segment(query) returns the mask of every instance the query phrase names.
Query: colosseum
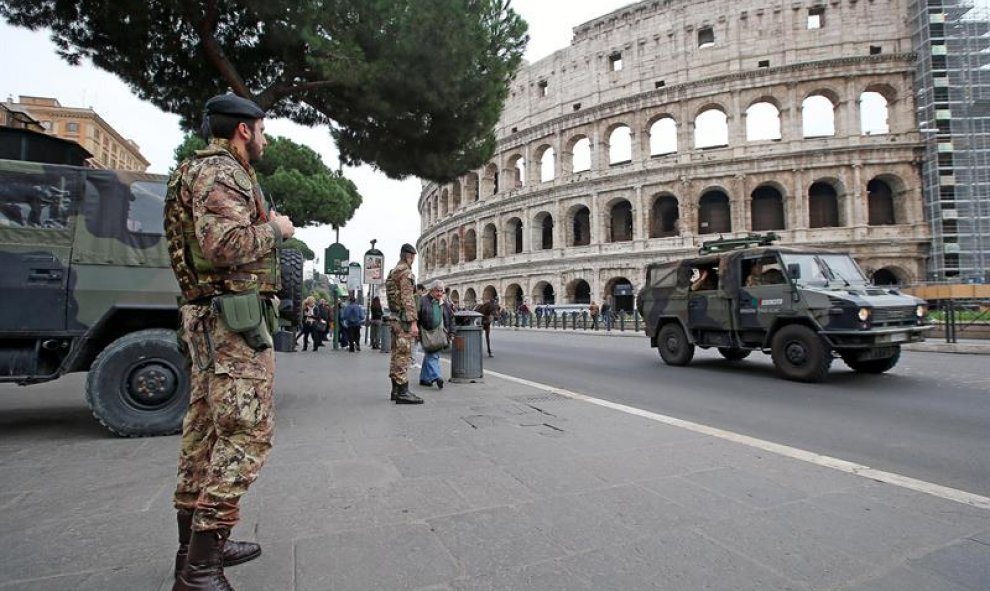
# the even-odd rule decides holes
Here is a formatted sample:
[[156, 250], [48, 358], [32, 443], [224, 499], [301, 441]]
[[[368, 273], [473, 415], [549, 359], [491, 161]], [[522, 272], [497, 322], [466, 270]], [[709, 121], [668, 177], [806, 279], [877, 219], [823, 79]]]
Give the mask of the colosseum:
[[496, 131], [499, 146], [492, 162], [447, 184], [424, 184], [419, 203], [423, 231], [419, 239], [421, 278], [445, 280], [454, 301], [468, 306], [497, 295], [510, 310], [518, 304], [612, 302], [616, 309], [631, 310], [648, 263], [695, 254], [703, 240], [774, 230], [782, 243], [849, 250], [877, 283], [909, 283], [923, 278], [930, 239], [924, 216], [919, 168], [924, 140], [915, 122], [912, 85], [915, 68], [905, 0], [800, 0], [784, 3], [667, 0], [639, 2], [576, 27], [571, 45], [518, 71]]

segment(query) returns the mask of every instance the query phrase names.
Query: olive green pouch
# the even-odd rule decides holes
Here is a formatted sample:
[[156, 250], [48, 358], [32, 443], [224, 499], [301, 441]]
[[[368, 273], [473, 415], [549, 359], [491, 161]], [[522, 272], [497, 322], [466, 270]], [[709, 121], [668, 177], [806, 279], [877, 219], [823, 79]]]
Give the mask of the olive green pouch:
[[261, 351], [273, 347], [273, 341], [264, 309], [264, 303], [256, 291], [247, 293], [223, 295], [215, 298], [214, 302], [227, 328], [233, 332], [241, 334], [249, 346], [256, 351]]

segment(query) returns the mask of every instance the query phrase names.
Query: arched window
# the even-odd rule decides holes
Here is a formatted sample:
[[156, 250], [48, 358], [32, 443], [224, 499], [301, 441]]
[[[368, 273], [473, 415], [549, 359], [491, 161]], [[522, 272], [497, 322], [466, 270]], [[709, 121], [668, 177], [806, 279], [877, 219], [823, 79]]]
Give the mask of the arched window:
[[626, 200], [621, 200], [613, 205], [609, 212], [609, 224], [608, 226], [609, 242], [616, 242], [631, 241], [633, 238], [633, 220], [632, 207], [630, 202]]
[[555, 294], [553, 286], [548, 281], [540, 281], [535, 286], [531, 298], [534, 305], [551, 305], [555, 303]]
[[892, 225], [896, 223], [893, 196], [893, 192], [887, 183], [878, 179], [873, 179], [867, 183], [868, 197], [868, 224], [872, 226], [879, 225]]
[[439, 259], [438, 264], [442, 267], [447, 265], [448, 259], [447, 243], [446, 240], [441, 239], [439, 247]]
[[614, 129], [609, 136], [609, 164], [621, 164], [631, 162], [632, 158], [631, 129], [627, 126], [623, 125]]
[[498, 296], [497, 291], [494, 286], [489, 285], [484, 288], [482, 296], [485, 303], [491, 301]]
[[452, 182], [450, 191], [451, 199], [451, 212], [458, 210], [461, 206], [462, 197], [461, 192], [462, 191], [460, 182], [456, 180]]
[[746, 123], [747, 141], [776, 140], [781, 139], [781, 129], [779, 109], [773, 104], [769, 102], [756, 102], [746, 110]]
[[450, 249], [449, 256], [451, 264], [454, 265], [459, 264], [460, 260], [460, 240], [459, 235], [455, 234], [451, 237], [450, 244]]
[[545, 211], [539, 213], [533, 218], [532, 231], [532, 244], [534, 249], [541, 250], [553, 249], [553, 219], [550, 213]]
[[506, 250], [506, 254], [517, 254], [523, 252], [523, 226], [522, 221], [518, 218], [511, 218], [506, 225], [506, 233], [507, 237]]
[[494, 163], [489, 163], [485, 168], [483, 176], [481, 180], [481, 188], [480, 193], [482, 197], [488, 197], [496, 194], [499, 190], [498, 169]]
[[555, 176], [555, 150], [551, 147], [547, 147], [543, 152], [540, 158], [540, 182], [548, 182], [554, 180]]
[[474, 229], [468, 229], [464, 235], [464, 258], [465, 262], [470, 262], [476, 260], [477, 256], [477, 235]]
[[725, 112], [718, 108], [709, 108], [698, 115], [695, 119], [695, 148], [699, 149], [724, 146], [728, 145], [728, 131], [727, 116]]
[[515, 155], [509, 159], [508, 164], [509, 183], [510, 189], [515, 189], [523, 187], [525, 184], [525, 177], [526, 163], [524, 158], [520, 155]]
[[705, 193], [699, 201], [698, 234], [725, 233], [731, 232], [731, 218], [729, 198], [725, 193], [719, 190], [713, 190]]
[[650, 238], [658, 238], [675, 236], [679, 235], [679, 206], [677, 198], [672, 195], [665, 195], [656, 199], [653, 204], [651, 211], [650, 234]]
[[817, 94], [807, 97], [802, 104], [802, 117], [803, 137], [807, 138], [835, 136], [834, 105], [832, 101], [824, 95]]
[[635, 294], [632, 283], [624, 277], [614, 277], [606, 283], [603, 295], [603, 301], [611, 303], [614, 312], [623, 312], [630, 313], [634, 311], [634, 304]]
[[464, 178], [464, 204], [469, 205], [477, 201], [479, 197], [479, 178], [477, 174], [473, 172], [468, 172]]
[[590, 304], [591, 300], [591, 291], [590, 284], [586, 281], [582, 279], [576, 279], [568, 284], [567, 289], [567, 296], [570, 303], [586, 304]]
[[652, 124], [649, 131], [650, 137], [650, 152], [651, 156], [668, 154], [677, 152], [677, 126], [675, 120], [671, 117], [662, 117]]
[[859, 100], [861, 124], [861, 133], [864, 135], [881, 135], [889, 133], [888, 115], [889, 116], [887, 99], [880, 93], [872, 91], [868, 91], [861, 94]]
[[815, 182], [808, 189], [809, 203], [809, 228], [840, 227], [838, 200], [838, 196], [835, 188], [830, 184], [823, 182]]
[[464, 296], [464, 305], [469, 308], [473, 308], [478, 304], [477, 299], [476, 291], [472, 288], [466, 288]]
[[498, 232], [496, 226], [490, 223], [484, 227], [482, 242], [482, 258], [486, 259], [493, 258], [498, 256]]
[[572, 212], [570, 221], [569, 246], [585, 246], [590, 244], [590, 210], [585, 206], [579, 206]]
[[591, 146], [590, 141], [587, 137], [583, 137], [576, 141], [572, 149], [572, 163], [571, 172], [576, 173], [590, 170], [591, 166]]
[[523, 289], [517, 284], [510, 284], [506, 289], [504, 297], [503, 306], [508, 310], [514, 311], [519, 305], [523, 303]]
[[753, 231], [763, 231], [785, 229], [785, 222], [783, 196], [776, 188], [769, 186], [760, 186], [751, 193], [751, 218]]
[[444, 188], [441, 194], [439, 206], [440, 208], [440, 217], [446, 217], [448, 213], [449, 201], [449, 193], [448, 189]]

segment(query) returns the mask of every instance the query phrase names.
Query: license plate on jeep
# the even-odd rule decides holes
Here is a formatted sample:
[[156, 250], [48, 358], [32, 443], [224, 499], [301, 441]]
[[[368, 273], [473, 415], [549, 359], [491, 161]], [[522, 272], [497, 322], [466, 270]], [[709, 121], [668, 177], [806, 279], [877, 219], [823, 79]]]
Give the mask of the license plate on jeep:
[[907, 341], [908, 337], [906, 333], [896, 333], [891, 336], [889, 342], [894, 343], [898, 343], [902, 342]]

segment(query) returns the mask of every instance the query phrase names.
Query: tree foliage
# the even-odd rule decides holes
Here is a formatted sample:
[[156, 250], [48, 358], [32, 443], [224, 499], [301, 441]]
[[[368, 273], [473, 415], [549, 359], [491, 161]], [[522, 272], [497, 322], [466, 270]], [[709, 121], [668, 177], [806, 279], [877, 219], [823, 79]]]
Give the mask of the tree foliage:
[[328, 123], [345, 161], [371, 163], [393, 178], [411, 174], [441, 182], [485, 163], [494, 154], [494, 128], [527, 40], [526, 24], [509, 6], [509, 0], [234, 0], [90, 0], [82, 3], [57, 0], [0, 0], [0, 14], [13, 24], [34, 29], [50, 27], [61, 56], [73, 64], [87, 57], [97, 66], [121, 77], [138, 95], [166, 111], [181, 114], [185, 129], [197, 129], [205, 100], [228, 90], [252, 99], [273, 116], [285, 117], [306, 125]]
[[[327, 167], [316, 152], [308, 147], [281, 137], [270, 138], [263, 157], [255, 166], [259, 184], [267, 197], [278, 212], [289, 216], [297, 226], [317, 225], [326, 224], [342, 228], [350, 219], [363, 200], [353, 182]], [[196, 151], [205, 148], [206, 142], [196, 134], [188, 134], [175, 151], [176, 163], [180, 162], [195, 155]], [[309, 260], [313, 259], [312, 251], [307, 248], [304, 253]]]
[[298, 238], [294, 236], [283, 241], [283, 248], [288, 249], [294, 249], [301, 252], [305, 260], [309, 260], [311, 261], [315, 259], [315, 252], [309, 248], [307, 244]]

